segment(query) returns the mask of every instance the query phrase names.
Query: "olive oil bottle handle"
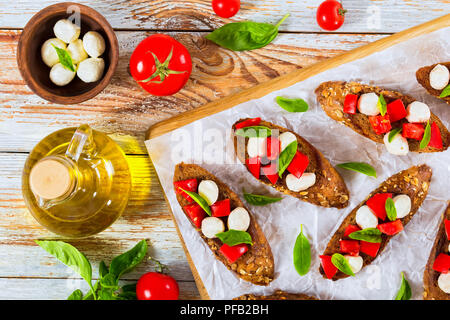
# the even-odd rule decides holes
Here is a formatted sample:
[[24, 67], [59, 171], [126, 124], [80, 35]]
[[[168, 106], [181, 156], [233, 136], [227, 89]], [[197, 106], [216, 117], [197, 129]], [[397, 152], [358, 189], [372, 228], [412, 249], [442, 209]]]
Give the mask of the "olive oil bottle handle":
[[86, 124], [82, 124], [84, 125], [79, 126], [75, 132], [72, 138], [66, 151], [65, 155], [76, 163], [77, 163], [79, 159], [81, 154], [87, 155], [87, 158], [91, 158], [93, 156], [95, 149], [95, 144], [93, 138], [92, 129]]

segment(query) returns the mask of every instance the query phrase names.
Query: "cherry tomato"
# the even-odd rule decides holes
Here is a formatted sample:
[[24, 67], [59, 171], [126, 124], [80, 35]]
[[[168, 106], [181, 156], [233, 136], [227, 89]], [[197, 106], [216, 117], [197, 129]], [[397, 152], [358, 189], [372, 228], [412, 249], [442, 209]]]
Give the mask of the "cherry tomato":
[[336, 30], [341, 27], [344, 22], [346, 10], [344, 10], [341, 3], [335, 0], [325, 0], [319, 7], [317, 11], [317, 17], [316, 15], [317, 22], [321, 28], [328, 31], [332, 31]]
[[157, 272], [148, 272], [140, 277], [137, 283], [136, 288], [136, 292], [138, 300], [178, 300], [179, 296], [179, 288], [177, 283], [175, 279], [170, 276]]
[[187, 49], [179, 42], [167, 35], [161, 34], [156, 34], [146, 38], [138, 44], [131, 56], [129, 65], [132, 77], [137, 81], [140, 86], [151, 94], [157, 96], [166, 96], [174, 94], [184, 87], [189, 78], [192, 68], [192, 63], [190, 55]]
[[223, 18], [229, 18], [235, 15], [239, 11], [240, 7], [240, 0], [212, 0], [212, 7], [215, 13], [219, 16]]

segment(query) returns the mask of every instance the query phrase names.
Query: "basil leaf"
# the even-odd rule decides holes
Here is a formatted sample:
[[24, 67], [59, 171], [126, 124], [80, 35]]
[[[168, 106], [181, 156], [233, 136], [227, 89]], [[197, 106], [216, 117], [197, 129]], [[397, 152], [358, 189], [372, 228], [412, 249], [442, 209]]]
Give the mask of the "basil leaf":
[[118, 288], [118, 280], [114, 274], [109, 273], [100, 279], [100, 283], [102, 287], [102, 288], [106, 288], [114, 290], [117, 290]]
[[276, 101], [279, 106], [285, 110], [291, 112], [305, 112], [308, 110], [308, 106], [307, 102], [302, 99], [298, 98], [299, 99], [291, 99], [280, 96], [278, 96], [277, 98], [276, 96]]
[[298, 274], [302, 276], [306, 275], [308, 273], [311, 263], [311, 249], [309, 241], [303, 233], [303, 225], [301, 225], [301, 231], [296, 240], [293, 253], [294, 266]]
[[249, 203], [256, 206], [262, 206], [280, 201], [283, 198], [267, 197], [269, 196], [260, 195], [245, 193], [245, 190], [244, 192], [244, 199]]
[[399, 128], [396, 128], [390, 131], [388, 137], [388, 142], [392, 142], [393, 138], [399, 133], [402, 131], [402, 127], [397, 127]]
[[298, 144], [297, 140], [289, 144], [280, 154], [278, 162], [279, 170], [278, 174], [281, 179], [282, 175], [289, 165], [297, 152]]
[[335, 253], [334, 255], [333, 253], [331, 260], [332, 264], [342, 272], [348, 275], [353, 276], [354, 276], [354, 274], [348, 262], [343, 255], [339, 254], [340, 253]]
[[207, 202], [203, 197], [198, 194], [197, 193], [182, 189], [181, 187], [180, 189], [188, 194], [196, 203], [200, 205], [205, 212], [210, 216], [212, 215], [211, 209], [210, 208]]
[[420, 149], [423, 149], [427, 147], [430, 141], [431, 137], [431, 129], [429, 121], [427, 121], [427, 124], [425, 128], [423, 137], [420, 143]]
[[273, 41], [278, 34], [278, 28], [290, 14], [287, 14], [275, 25], [267, 23], [259, 23], [250, 21], [229, 23], [215, 30], [205, 37], [220, 46], [235, 51], [240, 51], [251, 50], [261, 48]]
[[72, 293], [67, 299], [68, 300], [82, 300], [83, 298], [83, 294], [80, 289], [78, 289], [73, 292]]
[[232, 246], [244, 243], [252, 245], [252, 239], [249, 233], [248, 232], [230, 229], [230, 230], [216, 234], [217, 237], [225, 244]]
[[104, 261], [101, 261], [99, 265], [99, 277], [101, 278], [105, 276], [109, 273], [109, 270]]
[[450, 95], [450, 83], [448, 86], [444, 88], [439, 97], [442, 98], [446, 97]]
[[56, 51], [59, 59], [59, 61], [63, 66], [65, 68], [73, 72], [75, 72], [76, 71], [74, 67], [72, 59], [70, 55], [67, 50], [60, 48], [59, 48], [52, 44], [52, 45]]
[[356, 240], [360, 240], [373, 243], [381, 243], [382, 239], [381, 236], [381, 232], [379, 229], [375, 228], [367, 228], [365, 229], [353, 232], [349, 234], [349, 238]]
[[360, 162], [349, 162], [345, 163], [337, 164], [336, 166], [341, 168], [358, 172], [364, 174], [368, 176], [375, 177], [376, 179], [377, 175], [376, 170], [370, 165], [366, 163]]
[[241, 128], [235, 131], [236, 135], [245, 137], [249, 138], [254, 137], [267, 137], [271, 136], [271, 129], [264, 126], [251, 126], [247, 127]]
[[146, 240], [142, 240], [136, 244], [133, 248], [126, 252], [118, 256], [113, 259], [110, 265], [110, 270], [109, 274], [111, 274], [115, 277], [116, 281], [125, 273], [130, 271], [138, 264], [142, 261], [147, 253], [148, 248]]
[[401, 272], [402, 280], [401, 285], [398, 291], [396, 296], [395, 296], [394, 300], [410, 300], [412, 296], [412, 293], [411, 288], [403, 272]]
[[386, 202], [385, 203], [385, 208], [387, 216], [390, 221], [395, 221], [397, 218], [397, 214], [394, 202], [392, 198], [387, 198]]
[[377, 104], [378, 109], [379, 109], [382, 116], [384, 116], [386, 114], [387, 110], [387, 104], [385, 100], [383, 95], [381, 93], [380, 95]]

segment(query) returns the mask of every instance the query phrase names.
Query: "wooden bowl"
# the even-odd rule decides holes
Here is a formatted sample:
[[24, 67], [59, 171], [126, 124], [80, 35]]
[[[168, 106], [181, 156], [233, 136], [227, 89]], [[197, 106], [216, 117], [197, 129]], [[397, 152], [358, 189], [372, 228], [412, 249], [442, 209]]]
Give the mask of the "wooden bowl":
[[[40, 11], [32, 17], [25, 27], [22, 33], [18, 44], [17, 55], [17, 63], [22, 76], [26, 83], [32, 91], [44, 99], [59, 104], [74, 104], [82, 102], [94, 97], [104, 89], [110, 81], [114, 73], [117, 66], [119, 54], [118, 42], [115, 34], [112, 28], [105, 18], [93, 9], [83, 5], [71, 2], [65, 2], [52, 5], [45, 8]], [[99, 81], [91, 83], [85, 83], [76, 76], [70, 83], [65, 86], [60, 87], [52, 83], [49, 76], [50, 68], [42, 61], [41, 54], [41, 46], [47, 39], [55, 38], [53, 28], [56, 22], [61, 19], [66, 19], [70, 17], [74, 14], [74, 10], [80, 12], [80, 20], [81, 28], [80, 39], [87, 31], [97, 31], [105, 38], [106, 50], [101, 56], [105, 62], [105, 67], [103, 76]]]

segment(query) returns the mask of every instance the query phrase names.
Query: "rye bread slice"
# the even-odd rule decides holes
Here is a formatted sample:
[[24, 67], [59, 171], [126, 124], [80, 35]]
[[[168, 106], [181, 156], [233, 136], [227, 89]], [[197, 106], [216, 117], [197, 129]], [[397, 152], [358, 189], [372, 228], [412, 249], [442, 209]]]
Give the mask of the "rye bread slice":
[[[425, 198], [427, 194], [432, 174], [431, 168], [426, 165], [414, 166], [406, 170], [400, 172], [390, 177], [386, 180], [376, 189], [367, 196], [367, 198], [351, 211], [349, 215], [345, 218], [340, 226], [330, 240], [323, 254], [324, 255], [330, 255], [340, 252], [340, 246], [339, 242], [343, 237], [345, 229], [350, 225], [356, 225], [356, 213], [359, 208], [365, 204], [367, 200], [377, 193], [392, 193], [393, 195], [404, 194], [408, 195], [411, 199], [411, 209], [410, 214], [400, 220], [405, 227], [418, 210]], [[363, 268], [371, 263], [379, 256], [393, 236], [382, 234], [382, 241], [377, 256], [374, 258], [361, 252], [360, 255], [363, 259]], [[348, 276], [339, 270], [332, 279], [334, 281], [348, 277]], [[320, 265], [319, 270], [325, 279], [326, 277], [323, 268]]]
[[264, 295], [246, 294], [235, 298], [232, 300], [319, 300], [313, 296], [309, 296], [305, 294], [297, 293], [290, 293], [280, 290], [276, 290], [273, 294], [269, 295]]
[[446, 103], [450, 104], [450, 96], [444, 97], [445, 98], [440, 98], [440, 93], [441, 95], [442, 90], [437, 90], [431, 87], [430, 82], [430, 73], [433, 68], [438, 64], [440, 64], [446, 66], [449, 70], [450, 68], [450, 62], [442, 62], [440, 63], [435, 64], [428, 66], [426, 66], [421, 68], [416, 71], [416, 78], [419, 84], [423, 86], [427, 91], [430, 94], [440, 99], [445, 101]]
[[449, 205], [443, 215], [437, 235], [434, 243], [428, 260], [426, 265], [423, 277], [424, 289], [423, 296], [424, 300], [450, 300], [450, 294], [444, 293], [439, 287], [437, 282], [440, 275], [440, 273], [432, 269], [432, 267], [437, 256], [441, 253], [445, 253], [449, 254], [448, 250], [449, 242], [445, 230], [444, 219], [450, 219], [450, 205]]
[[[222, 255], [219, 250], [223, 243], [218, 238], [210, 239], [206, 238], [199, 229], [192, 225], [199, 233], [219, 261], [220, 261], [229, 269], [242, 279], [257, 285], [267, 285], [274, 279], [274, 260], [270, 246], [256, 220], [237, 195], [225, 184], [212, 174], [198, 165], [181, 163], [176, 165], [173, 182], [195, 178], [199, 181], [207, 179], [213, 181], [218, 185], [219, 191], [218, 201], [226, 199], [230, 199], [230, 206], [231, 210], [237, 207], [243, 207], [249, 212], [250, 218], [250, 225], [247, 231], [251, 236], [253, 245], [249, 246], [249, 250], [231, 265], [226, 257]], [[177, 200], [182, 208], [190, 203], [181, 195], [177, 193]], [[223, 217], [224, 222], [226, 226], [226, 217]], [[183, 208], [187, 218], [191, 221], [186, 213]]]
[[[347, 126], [356, 132], [378, 143], [384, 144], [383, 140], [384, 136], [376, 134], [369, 121], [369, 117], [361, 113], [349, 114], [343, 112], [344, 99], [347, 94], [355, 94], [359, 95], [372, 92], [383, 95], [387, 103], [389, 103], [397, 99], [401, 99], [406, 106], [417, 100], [412, 97], [396, 91], [388, 90], [374, 86], [366, 85], [354, 82], [331, 81], [322, 83], [315, 91], [318, 101], [323, 109], [329, 117]], [[450, 143], [450, 133], [437, 116], [431, 112], [430, 123], [436, 122], [442, 137], [443, 149], [438, 149], [428, 146], [420, 150], [420, 141], [408, 138], [409, 150], [413, 152], [425, 153], [446, 151]], [[400, 120], [392, 123], [392, 129], [399, 127], [408, 122], [405, 118]]]
[[[285, 179], [288, 174], [287, 169], [283, 174], [281, 179], [280, 177], [274, 186], [267, 177], [261, 174], [259, 181], [265, 184], [273, 187], [280, 192], [290, 195], [304, 201], [320, 206], [342, 208], [348, 206], [349, 200], [349, 192], [343, 179], [333, 166], [330, 163], [319, 151], [306, 140], [299, 135], [292, 131], [282, 127], [266, 121], [261, 121], [260, 126], [264, 126], [274, 130], [278, 130], [280, 134], [287, 132], [291, 132], [297, 137], [298, 147], [299, 151], [308, 156], [309, 160], [309, 164], [305, 172], [315, 173], [316, 177], [316, 183], [306, 190], [298, 192], [291, 191], [286, 187]], [[250, 158], [246, 149], [248, 138], [238, 141], [245, 138], [234, 135], [234, 146], [236, 154], [239, 160], [245, 165], [245, 160]], [[240, 119], [232, 127], [234, 133], [236, 124], [248, 119]]]

